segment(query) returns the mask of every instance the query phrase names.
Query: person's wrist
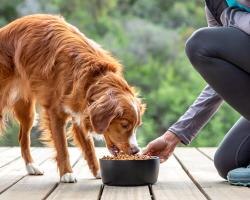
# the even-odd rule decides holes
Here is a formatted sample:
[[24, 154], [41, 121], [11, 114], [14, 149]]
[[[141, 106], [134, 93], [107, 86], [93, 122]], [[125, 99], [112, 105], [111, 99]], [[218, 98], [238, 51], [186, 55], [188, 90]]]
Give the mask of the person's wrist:
[[180, 143], [181, 141], [178, 136], [174, 133], [168, 130], [168, 131], [165, 132], [163, 136], [164, 139], [166, 143], [169, 141], [170, 141], [176, 144], [176, 145]]

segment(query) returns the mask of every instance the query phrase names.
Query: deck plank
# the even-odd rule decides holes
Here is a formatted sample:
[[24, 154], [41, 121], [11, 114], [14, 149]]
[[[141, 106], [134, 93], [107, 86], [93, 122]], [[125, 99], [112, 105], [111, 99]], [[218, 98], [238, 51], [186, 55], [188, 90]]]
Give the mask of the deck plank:
[[7, 150], [11, 149], [11, 147], [0, 147], [0, 153], [1, 153]]
[[[66, 200], [70, 199], [79, 200], [85, 199], [92, 200], [97, 200], [99, 195], [102, 183], [100, 179], [95, 179], [91, 173], [89, 169], [85, 160], [81, 159], [76, 165], [74, 168], [74, 172], [77, 176], [78, 181], [77, 184], [68, 184], [60, 183], [56, 189], [51, 193], [47, 200]], [[96, 151], [97, 155], [99, 158], [103, 156], [104, 155], [108, 154], [107, 150], [104, 148], [97, 148]]]
[[[27, 175], [24, 162], [22, 158], [20, 158], [12, 162], [8, 165], [4, 167], [0, 168], [0, 178], [1, 182], [0, 183], [0, 194], [4, 191], [10, 186], [22, 178]], [[46, 149], [42, 151], [40, 148], [36, 148], [32, 153], [33, 157], [35, 161], [39, 161], [36, 163], [40, 164], [50, 157], [48, 155], [51, 150], [47, 148]], [[17, 153], [18, 155], [18, 151], [16, 151]]]
[[[20, 197], [26, 198], [24, 199], [27, 200], [33, 200], [40, 199], [44, 198], [51, 189], [57, 185], [59, 180], [59, 176], [57, 170], [56, 164], [53, 159], [49, 159], [42, 163], [41, 167], [45, 172], [46, 173], [42, 176], [27, 176], [22, 179], [14, 185], [11, 187], [0, 196], [0, 199], [9, 200], [15, 200]], [[75, 163], [78, 159], [80, 154], [78, 150], [75, 148], [70, 148], [69, 152], [70, 152], [71, 163]]]
[[165, 163], [161, 164], [159, 173], [158, 182], [154, 185], [152, 186], [156, 199], [162, 200], [161, 199], [173, 200], [180, 199], [191, 200], [206, 199], [205, 197], [191, 180], [184, 171], [176, 160], [174, 156], [171, 156]]
[[213, 200], [236, 200], [249, 199], [250, 195], [250, 191], [248, 188], [242, 187], [233, 186], [229, 185], [226, 181], [221, 178], [214, 167], [213, 162], [197, 150], [194, 148], [176, 148], [175, 154], [180, 161], [188, 172], [207, 195]]
[[97, 200], [100, 191], [101, 185], [101, 181], [102, 180], [93, 178], [92, 174], [87, 170], [87, 163], [82, 158], [77, 164], [74, 169], [74, 173], [78, 176], [77, 177], [78, 182], [74, 184], [60, 183], [56, 189], [50, 194], [47, 200], [68, 200], [70, 199], [79, 200], [85, 199], [90, 200]]
[[21, 152], [20, 147], [12, 147], [0, 153], [0, 168], [5, 166], [16, 160], [21, 157]]
[[203, 148], [198, 148], [199, 150], [200, 151], [206, 155], [211, 159], [214, 160], [214, 156], [217, 149], [218, 148], [210, 147], [201, 147]]
[[101, 199], [102, 200], [118, 200], [116, 199], [123, 200], [135, 199], [138, 200], [151, 200], [151, 198], [148, 186], [129, 187], [121, 187], [109, 186], [105, 186], [103, 192]]

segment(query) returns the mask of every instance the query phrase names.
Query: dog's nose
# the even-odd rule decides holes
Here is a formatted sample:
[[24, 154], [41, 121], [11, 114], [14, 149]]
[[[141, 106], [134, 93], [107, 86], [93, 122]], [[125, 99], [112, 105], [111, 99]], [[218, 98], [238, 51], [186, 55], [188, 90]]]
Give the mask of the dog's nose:
[[135, 154], [139, 152], [140, 150], [137, 146], [133, 146], [131, 149], [132, 154]]

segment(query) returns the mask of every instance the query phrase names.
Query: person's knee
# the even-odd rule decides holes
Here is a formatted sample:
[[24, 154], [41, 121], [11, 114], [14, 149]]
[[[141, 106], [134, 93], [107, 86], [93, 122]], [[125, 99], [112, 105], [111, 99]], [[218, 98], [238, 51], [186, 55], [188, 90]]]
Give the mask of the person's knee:
[[206, 47], [206, 42], [209, 37], [210, 28], [201, 28], [193, 33], [189, 39], [187, 40], [185, 49], [186, 51], [186, 53], [190, 61], [193, 65], [195, 68], [201, 66], [200, 64], [204, 61], [204, 54], [205, 56], [208, 52], [209, 50], [207, 45]]
[[217, 150], [214, 157], [214, 165], [218, 173], [222, 178], [227, 179], [227, 175], [230, 170], [225, 159], [224, 159], [225, 157], [221, 151], [219, 150]]

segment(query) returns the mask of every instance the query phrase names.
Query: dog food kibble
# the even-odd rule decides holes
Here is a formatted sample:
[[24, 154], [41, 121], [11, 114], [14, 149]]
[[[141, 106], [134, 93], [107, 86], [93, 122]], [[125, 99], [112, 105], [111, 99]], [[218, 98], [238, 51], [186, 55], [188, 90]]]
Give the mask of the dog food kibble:
[[134, 155], [130, 155], [122, 153], [120, 153], [115, 156], [105, 156], [101, 159], [106, 160], [147, 160], [152, 158], [151, 156], [145, 155], [137, 155], [139, 154]]

